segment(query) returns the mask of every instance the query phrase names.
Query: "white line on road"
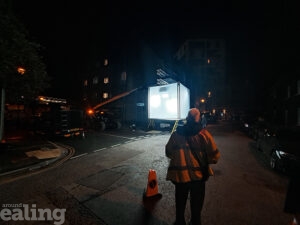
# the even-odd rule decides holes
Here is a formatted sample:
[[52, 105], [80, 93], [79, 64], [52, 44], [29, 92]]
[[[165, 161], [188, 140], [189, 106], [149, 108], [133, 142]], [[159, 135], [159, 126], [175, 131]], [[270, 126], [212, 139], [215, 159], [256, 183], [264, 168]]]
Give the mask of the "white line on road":
[[93, 151], [93, 152], [97, 152], [107, 149], [105, 146], [104, 148], [98, 149]]
[[136, 138], [122, 136], [118, 135], [106, 134], [104, 134], [104, 135], [116, 137], [127, 139], [134, 139]]
[[77, 158], [82, 157], [88, 154], [89, 153], [84, 153], [70, 158], [70, 159], [74, 159]]
[[122, 145], [120, 144], [115, 144], [117, 145], [112, 145], [111, 148]]

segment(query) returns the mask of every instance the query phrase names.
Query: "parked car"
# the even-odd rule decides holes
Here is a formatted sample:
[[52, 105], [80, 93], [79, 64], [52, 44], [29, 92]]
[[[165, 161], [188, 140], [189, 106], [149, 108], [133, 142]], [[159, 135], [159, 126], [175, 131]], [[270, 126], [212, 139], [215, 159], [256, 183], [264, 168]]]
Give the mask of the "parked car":
[[261, 113], [255, 112], [251, 113], [246, 113], [241, 115], [240, 118], [240, 127], [243, 132], [251, 138], [255, 140], [257, 140], [258, 136], [259, 136], [264, 133], [267, 128], [269, 127], [269, 123], [267, 121], [264, 117], [265, 116], [261, 116]]
[[245, 115], [241, 115], [239, 119], [239, 127], [241, 130], [242, 131], [247, 135], [251, 137], [251, 133], [253, 128], [253, 124], [256, 122], [257, 118], [258, 117], [251, 115], [253, 114], [248, 115], [250, 114], [243, 114]]
[[256, 140], [261, 137], [270, 130], [271, 126], [267, 121], [261, 118], [258, 118], [257, 121], [253, 122], [252, 125], [249, 130], [249, 136], [255, 140]]
[[269, 157], [270, 166], [275, 170], [285, 172], [289, 172], [294, 168], [300, 166], [300, 128], [281, 128], [276, 131], [272, 132], [268, 129], [263, 135], [258, 137], [257, 142], [257, 148]]
[[210, 112], [202, 112], [201, 115], [204, 115], [207, 121], [207, 124], [213, 124], [217, 122], [217, 118], [216, 114], [214, 114]]

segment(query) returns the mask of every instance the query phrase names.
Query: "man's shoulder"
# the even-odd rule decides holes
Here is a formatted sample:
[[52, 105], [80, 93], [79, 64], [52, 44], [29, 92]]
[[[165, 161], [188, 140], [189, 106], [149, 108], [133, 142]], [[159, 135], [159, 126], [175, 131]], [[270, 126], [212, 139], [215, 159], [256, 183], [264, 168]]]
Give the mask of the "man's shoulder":
[[211, 134], [207, 129], [203, 128], [202, 130], [201, 128], [200, 134], [205, 135], [213, 136]]
[[207, 129], [203, 128], [199, 133], [206, 139], [213, 139], [213, 136], [212, 135]]

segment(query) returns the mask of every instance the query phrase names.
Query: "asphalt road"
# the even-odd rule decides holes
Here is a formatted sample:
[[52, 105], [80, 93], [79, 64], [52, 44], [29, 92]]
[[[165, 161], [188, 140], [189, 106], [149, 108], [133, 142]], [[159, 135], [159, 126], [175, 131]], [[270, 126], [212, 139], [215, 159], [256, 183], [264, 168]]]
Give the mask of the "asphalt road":
[[[100, 142], [88, 140], [82, 149], [90, 149], [87, 154], [70, 159], [61, 165], [41, 173], [0, 185], [0, 207], [4, 208], [5, 204], [25, 204], [38, 209], [43, 209], [47, 208], [53, 212], [60, 209], [65, 209], [63, 221], [53, 217], [46, 221], [14, 221], [0, 222], [0, 224], [57, 224], [62, 221], [63, 224], [80, 225], [84, 224], [115, 225], [171, 225], [174, 221], [175, 205], [173, 184], [165, 179], [168, 161], [164, 153], [164, 147], [170, 135], [168, 132], [147, 136], [141, 135], [139, 139], [131, 139], [127, 136], [122, 135], [102, 134], [94, 137]], [[217, 125], [209, 125], [207, 129], [211, 131], [221, 152], [221, 157], [219, 163], [212, 166], [215, 172], [215, 176], [210, 178], [206, 186], [206, 194], [202, 218], [203, 224], [212, 225], [277, 225], [288, 224], [292, 216], [283, 213], [283, 208], [288, 179], [283, 175], [276, 173], [269, 168], [268, 164], [255, 148], [255, 143], [228, 123], [222, 123]], [[158, 189], [163, 198], [153, 201], [143, 201], [143, 194], [146, 188], [149, 169], [154, 169], [157, 174]], [[186, 211], [187, 222], [190, 216], [189, 204]], [[122, 143], [113, 142], [114, 137], [118, 140], [126, 139]], [[110, 144], [104, 147], [100, 144], [106, 141]]]
[[89, 130], [87, 133], [86, 138], [82, 139], [77, 137], [73, 138], [64, 138], [56, 141], [62, 144], [70, 146], [74, 148], [75, 152], [72, 158], [80, 157], [94, 152], [101, 151], [105, 149], [117, 146], [124, 144], [153, 136], [162, 133], [161, 131], [151, 131], [147, 132], [142, 130], [137, 130], [133, 131], [128, 128], [124, 128], [120, 129], [112, 129], [103, 131], [99, 131]]

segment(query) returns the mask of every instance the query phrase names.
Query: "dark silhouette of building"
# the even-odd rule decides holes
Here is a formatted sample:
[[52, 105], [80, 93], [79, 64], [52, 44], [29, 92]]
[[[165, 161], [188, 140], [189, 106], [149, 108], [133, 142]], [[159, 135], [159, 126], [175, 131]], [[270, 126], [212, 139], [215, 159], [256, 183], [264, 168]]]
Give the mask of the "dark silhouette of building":
[[[273, 85], [269, 89], [269, 93], [266, 110], [272, 122], [280, 126], [300, 126], [300, 78], [295, 76], [290, 76], [286, 76], [277, 78]], [[297, 73], [295, 71], [293, 75]]]
[[148, 117], [148, 87], [153, 86], [162, 85], [180, 82], [190, 90], [190, 105], [195, 106], [205, 111], [211, 111], [222, 110], [228, 106], [229, 98], [228, 90], [229, 88], [226, 82], [225, 43], [224, 39], [191, 39], [185, 41], [178, 49], [172, 60], [164, 58], [147, 43], [143, 41], [139, 41], [132, 45], [128, 44], [118, 54], [111, 59], [105, 59], [104, 64], [95, 68], [86, 80], [84, 80], [85, 90], [85, 98], [88, 104], [92, 106], [125, 92], [138, 88], [135, 92], [125, 97], [115, 101], [108, 106], [120, 108], [123, 116], [122, 120], [129, 123], [133, 122], [138, 123], [147, 121]]
[[[191, 93], [191, 103], [197, 107], [203, 108], [203, 110], [211, 110], [224, 107], [228, 105], [228, 88], [226, 84], [226, 74], [225, 51], [225, 41], [222, 39], [206, 39], [202, 38], [200, 39], [188, 39], [181, 45], [176, 54], [175, 57], [181, 67], [181, 70], [185, 75], [187, 85], [190, 89]], [[204, 103], [206, 107], [201, 107]]]

